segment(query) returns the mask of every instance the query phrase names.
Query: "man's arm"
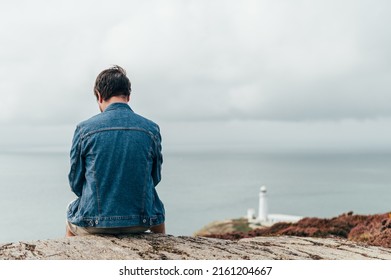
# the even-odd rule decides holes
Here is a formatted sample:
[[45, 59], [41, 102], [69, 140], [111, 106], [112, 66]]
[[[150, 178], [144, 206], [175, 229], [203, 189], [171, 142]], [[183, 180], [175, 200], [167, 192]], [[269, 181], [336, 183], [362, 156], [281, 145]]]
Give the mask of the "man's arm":
[[81, 134], [80, 129], [81, 128], [77, 127], [74, 134], [70, 154], [70, 161], [71, 167], [70, 172], [68, 176], [70, 186], [72, 191], [79, 197], [81, 196], [84, 183], [85, 179], [85, 167], [82, 159], [81, 152]]
[[163, 161], [163, 158], [161, 150], [162, 150], [161, 143], [161, 137], [160, 132], [158, 127], [158, 133], [156, 137], [155, 138], [155, 156], [152, 169], [152, 176], [155, 187], [160, 182], [161, 178], [161, 169]]

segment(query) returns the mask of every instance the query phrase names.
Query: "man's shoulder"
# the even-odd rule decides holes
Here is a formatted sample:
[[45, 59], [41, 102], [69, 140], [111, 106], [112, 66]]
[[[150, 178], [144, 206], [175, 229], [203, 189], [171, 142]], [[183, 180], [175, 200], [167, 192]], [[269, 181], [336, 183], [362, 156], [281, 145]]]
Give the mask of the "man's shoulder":
[[158, 124], [151, 120], [141, 115], [134, 113], [133, 112], [134, 118], [137, 120], [135, 121], [141, 125], [144, 125], [148, 127], [155, 128], [159, 129], [159, 128]]
[[81, 129], [87, 129], [93, 125], [99, 122], [100, 116], [102, 114], [98, 114], [78, 123], [77, 127]]
[[153, 133], [153, 134], [160, 133], [160, 129], [158, 124], [151, 120], [141, 115], [137, 114], [132, 111], [128, 111], [125, 115], [114, 115], [102, 113], [95, 115], [88, 119], [83, 121], [78, 124], [78, 128], [85, 134], [93, 131], [107, 128], [124, 127], [133, 127], [146, 130]]
[[153, 135], [154, 138], [159, 137], [160, 137], [160, 129], [158, 124], [151, 120], [141, 115], [134, 113], [132, 119], [130, 126], [133, 127], [144, 130]]

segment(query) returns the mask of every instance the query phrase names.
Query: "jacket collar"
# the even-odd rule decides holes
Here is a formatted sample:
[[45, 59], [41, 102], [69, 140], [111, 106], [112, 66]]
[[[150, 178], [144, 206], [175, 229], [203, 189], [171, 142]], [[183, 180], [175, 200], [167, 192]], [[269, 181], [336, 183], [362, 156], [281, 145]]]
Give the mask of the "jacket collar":
[[122, 109], [127, 109], [133, 112], [133, 111], [127, 103], [117, 102], [118, 103], [113, 103], [106, 107], [106, 110], [105, 108], [104, 112], [113, 110]]

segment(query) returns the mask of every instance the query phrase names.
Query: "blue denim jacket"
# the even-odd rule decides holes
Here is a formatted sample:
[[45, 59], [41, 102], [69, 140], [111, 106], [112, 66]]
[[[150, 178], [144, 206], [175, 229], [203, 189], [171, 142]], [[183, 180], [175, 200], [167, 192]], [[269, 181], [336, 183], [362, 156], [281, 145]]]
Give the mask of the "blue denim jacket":
[[71, 160], [71, 169], [68, 177], [71, 189], [79, 197], [69, 205], [67, 216], [69, 222], [82, 227], [98, 227], [102, 228], [111, 227], [146, 226], [147, 227], [164, 223], [165, 213], [163, 204], [159, 198], [155, 188], [161, 179], [161, 166], [163, 161], [161, 151], [161, 138], [158, 125], [134, 113], [126, 103], [113, 103], [108, 106], [105, 111], [79, 124], [75, 131], [70, 154]]

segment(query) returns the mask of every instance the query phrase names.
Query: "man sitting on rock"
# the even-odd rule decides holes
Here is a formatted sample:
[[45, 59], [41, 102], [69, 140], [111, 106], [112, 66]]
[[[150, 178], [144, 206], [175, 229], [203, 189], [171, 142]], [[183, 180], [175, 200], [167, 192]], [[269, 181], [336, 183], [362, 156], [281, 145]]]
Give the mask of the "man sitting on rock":
[[101, 113], [79, 124], [75, 130], [70, 155], [71, 167], [69, 175], [69, 181], [71, 189], [76, 195], [77, 199], [71, 202], [67, 209], [67, 225], [66, 236], [94, 234], [119, 234], [150, 231], [157, 233], [165, 233], [165, 215], [164, 206], [159, 197], [155, 188], [161, 179], [161, 166], [163, 161], [161, 151], [161, 137], [158, 125], [142, 116], [135, 114], [128, 104], [130, 100], [131, 84], [124, 69], [118, 66], [114, 66], [101, 72], [96, 79], [94, 91]]

